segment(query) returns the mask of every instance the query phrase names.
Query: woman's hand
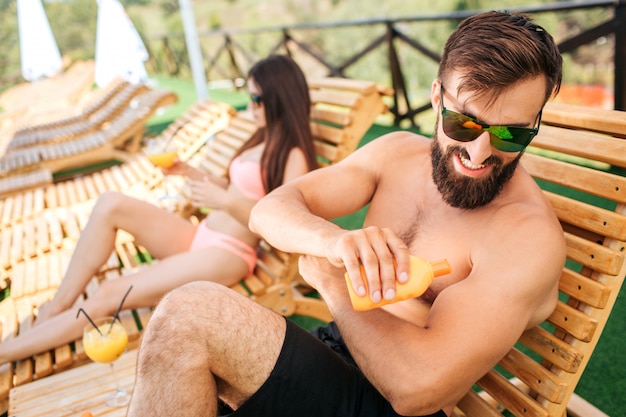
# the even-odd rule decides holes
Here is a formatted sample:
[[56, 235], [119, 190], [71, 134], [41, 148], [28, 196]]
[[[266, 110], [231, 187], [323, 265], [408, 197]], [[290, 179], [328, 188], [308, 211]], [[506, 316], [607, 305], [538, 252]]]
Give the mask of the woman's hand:
[[214, 209], [223, 210], [227, 209], [229, 200], [231, 196], [224, 188], [214, 183], [207, 177], [206, 177], [201, 180], [188, 179], [191, 201], [193, 206], [198, 208], [203, 207]]
[[206, 173], [194, 167], [183, 161], [180, 161], [178, 158], [174, 160], [174, 164], [167, 168], [162, 168], [161, 170], [164, 175], [181, 175], [194, 180], [201, 180], [208, 177]]
[[189, 172], [191, 168], [186, 162], [180, 161], [177, 157], [174, 161], [173, 165], [167, 168], [162, 168], [161, 170], [164, 175], [181, 175], [188, 176]]

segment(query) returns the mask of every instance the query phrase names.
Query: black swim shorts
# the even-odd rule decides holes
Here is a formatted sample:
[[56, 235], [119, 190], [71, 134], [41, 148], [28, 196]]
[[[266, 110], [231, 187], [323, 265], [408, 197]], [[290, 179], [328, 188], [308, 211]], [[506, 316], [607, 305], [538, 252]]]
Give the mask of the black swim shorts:
[[[337, 327], [332, 323], [327, 327], [320, 328], [309, 333], [299, 327], [288, 319], [285, 340], [280, 355], [274, 369], [265, 383], [242, 407], [227, 416], [234, 417], [398, 417], [388, 402], [369, 382], [359, 370], [342, 340]], [[441, 411], [429, 417], [447, 417]]]

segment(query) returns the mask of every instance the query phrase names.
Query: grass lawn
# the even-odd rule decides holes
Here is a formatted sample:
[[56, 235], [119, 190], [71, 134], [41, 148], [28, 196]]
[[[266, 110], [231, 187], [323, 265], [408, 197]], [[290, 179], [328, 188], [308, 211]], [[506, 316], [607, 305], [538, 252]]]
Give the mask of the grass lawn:
[[[582, 378], [576, 389], [576, 393], [599, 408], [610, 416], [621, 416], [626, 415], [626, 395], [626, 356], [622, 345], [626, 334], [626, 288], [622, 288], [611, 316], [596, 349]], [[180, 94], [178, 103], [150, 120], [148, 128], [152, 131], [160, 131], [196, 100], [192, 81], [156, 78], [155, 83], [158, 87], [170, 89]], [[224, 101], [239, 109], [244, 108], [248, 99], [246, 90], [234, 93], [230, 90], [219, 89], [210, 91], [210, 98], [217, 101]], [[361, 227], [366, 210], [364, 209], [352, 215], [335, 220], [337, 224], [349, 229]], [[389, 126], [379, 125], [374, 125], [367, 133], [361, 142], [362, 145], [384, 134], [397, 129]], [[304, 317], [294, 317], [293, 320], [304, 327], [311, 328], [320, 323]], [[539, 184], [545, 188], [550, 188], [548, 184]]]

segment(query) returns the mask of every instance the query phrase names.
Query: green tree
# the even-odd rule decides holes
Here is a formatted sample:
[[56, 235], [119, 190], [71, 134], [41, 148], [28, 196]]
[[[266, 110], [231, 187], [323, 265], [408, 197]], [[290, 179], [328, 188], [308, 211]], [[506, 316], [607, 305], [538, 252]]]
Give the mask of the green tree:
[[0, 45], [2, 45], [2, 52], [0, 55], [0, 92], [21, 79], [20, 67], [19, 45], [18, 32], [16, 4], [14, 0], [0, 0]]

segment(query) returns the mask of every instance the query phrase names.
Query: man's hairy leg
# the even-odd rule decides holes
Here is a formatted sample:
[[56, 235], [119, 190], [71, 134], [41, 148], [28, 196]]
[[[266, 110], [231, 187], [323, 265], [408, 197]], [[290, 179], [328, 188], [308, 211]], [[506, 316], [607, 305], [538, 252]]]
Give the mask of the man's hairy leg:
[[129, 410], [128, 416], [217, 416], [217, 396], [234, 408], [239, 407], [263, 384], [273, 369], [283, 344], [285, 332], [285, 321], [283, 317], [221, 285], [209, 282], [196, 282], [177, 289], [165, 296], [156, 309], [143, 336], [137, 367], [137, 379]]

